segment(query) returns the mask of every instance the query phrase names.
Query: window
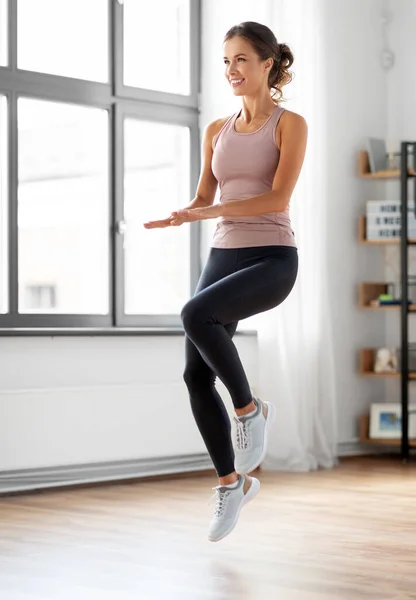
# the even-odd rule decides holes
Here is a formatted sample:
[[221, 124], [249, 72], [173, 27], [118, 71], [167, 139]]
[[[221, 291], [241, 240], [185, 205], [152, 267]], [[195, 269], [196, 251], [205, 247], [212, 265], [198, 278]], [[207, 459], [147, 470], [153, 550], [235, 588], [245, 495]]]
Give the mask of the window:
[[108, 82], [108, 0], [18, 0], [18, 17], [17, 21], [18, 31], [18, 65], [20, 69], [101, 82]]
[[176, 228], [147, 230], [141, 224], [146, 221], [167, 217], [171, 211], [189, 203], [190, 189], [190, 145], [189, 130], [183, 127], [135, 120], [130, 118], [125, 120], [124, 216], [126, 224], [125, 247], [125, 314], [179, 314], [190, 293], [190, 264], [188, 259], [190, 248], [190, 228], [186, 226]]
[[8, 10], [7, 12], [8, 4], [8, 0], [0, 0], [0, 66], [6, 66], [8, 63]]
[[124, 85], [185, 95], [190, 94], [190, 0], [157, 0], [147, 3], [144, 11], [142, 3], [135, 0], [124, 0]]
[[[137, 327], [181, 327], [180, 311], [192, 293], [199, 276], [199, 223], [193, 223], [170, 229], [146, 230], [142, 222], [168, 216], [171, 211], [190, 203], [198, 183], [200, 147], [198, 95], [199, 27], [200, 0], [155, 0], [150, 4], [133, 0], [20, 0], [15, 4], [0, 0], [0, 64], [11, 65], [0, 79], [0, 334], [6, 330], [55, 328], [64, 334], [70, 329], [93, 331], [108, 328], [115, 332]], [[12, 39], [7, 57], [7, 4], [17, 7], [9, 15]], [[154, 42], [163, 38], [163, 45]]]
[[56, 284], [59, 302], [51, 308], [56, 312], [72, 314], [76, 313], [107, 314], [109, 309], [109, 234], [108, 167], [108, 113], [103, 110], [29, 99], [19, 99], [18, 108], [18, 182], [18, 216], [19, 280], [19, 313], [34, 308], [25, 304], [27, 295], [23, 293], [29, 282], [51, 278]]
[[5, 96], [0, 96], [0, 314], [8, 312], [8, 242], [9, 238], [8, 233], [8, 187], [7, 183], [8, 167], [8, 154], [7, 150], [8, 140], [7, 113], [7, 104]]

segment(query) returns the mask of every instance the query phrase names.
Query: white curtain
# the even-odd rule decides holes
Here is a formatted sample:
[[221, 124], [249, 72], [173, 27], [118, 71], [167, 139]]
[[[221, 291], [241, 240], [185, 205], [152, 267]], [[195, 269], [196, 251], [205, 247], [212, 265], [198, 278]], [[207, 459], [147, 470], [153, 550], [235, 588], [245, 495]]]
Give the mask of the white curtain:
[[[253, 387], [261, 398], [276, 403], [277, 418], [272, 429], [268, 455], [263, 465], [264, 469], [303, 470], [334, 466], [336, 459], [336, 392], [332, 346], [332, 317], [328, 297], [327, 255], [334, 250], [328, 247], [326, 217], [329, 200], [326, 189], [327, 162], [325, 156], [327, 133], [326, 127], [325, 82], [326, 77], [324, 51], [321, 45], [325, 37], [324, 21], [326, 0], [206, 0], [202, 4], [204, 26], [202, 32], [202, 98], [200, 124], [202, 128], [211, 120], [231, 114], [240, 107], [239, 101], [233, 97], [223, 75], [222, 42], [224, 35], [231, 26], [246, 20], [254, 20], [269, 25], [280, 42], [287, 42], [296, 55], [293, 70], [296, 75], [293, 83], [284, 88], [284, 94], [289, 100], [284, 106], [305, 116], [309, 127], [308, 149], [302, 173], [291, 202], [291, 215], [299, 249], [300, 265], [297, 283], [290, 296], [282, 306], [247, 321], [258, 330], [259, 368], [258, 386]], [[206, 242], [200, 258], [205, 259], [215, 222], [207, 221], [201, 224]], [[241, 322], [241, 328], [247, 327], [248, 322]]]
[[271, 431], [268, 454], [263, 465], [264, 469], [306, 471], [322, 467], [329, 468], [336, 464], [337, 428], [335, 370], [332, 345], [333, 327], [332, 311], [329, 303], [327, 257], [334, 250], [328, 246], [326, 214], [329, 201], [326, 184], [325, 69], [323, 41], [324, 37], [324, 4], [319, 0], [268, 0], [269, 20], [266, 24], [271, 27], [279, 41], [288, 43], [295, 55], [293, 70], [296, 76], [292, 84], [284, 88], [287, 108], [304, 115], [309, 125], [309, 141], [303, 170], [291, 200], [291, 216], [299, 250], [299, 272], [297, 282], [289, 298], [279, 307], [257, 318], [259, 353], [259, 385], [256, 390], [261, 399], [273, 402], [277, 409], [277, 417]]

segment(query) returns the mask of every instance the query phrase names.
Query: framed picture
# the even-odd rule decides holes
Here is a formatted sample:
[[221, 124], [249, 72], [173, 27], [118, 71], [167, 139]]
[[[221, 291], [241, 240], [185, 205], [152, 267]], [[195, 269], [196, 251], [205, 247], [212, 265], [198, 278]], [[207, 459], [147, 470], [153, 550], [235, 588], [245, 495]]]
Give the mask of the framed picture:
[[[370, 424], [369, 439], [400, 439], [402, 423], [401, 416], [401, 403], [372, 403], [370, 411]], [[416, 403], [409, 406], [409, 426], [408, 431], [409, 435], [409, 439], [416, 439]]]

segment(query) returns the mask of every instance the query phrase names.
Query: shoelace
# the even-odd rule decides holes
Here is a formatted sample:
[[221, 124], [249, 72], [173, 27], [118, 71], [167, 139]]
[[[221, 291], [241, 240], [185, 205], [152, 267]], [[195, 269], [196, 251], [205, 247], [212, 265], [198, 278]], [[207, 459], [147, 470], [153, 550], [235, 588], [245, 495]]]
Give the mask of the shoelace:
[[211, 499], [209, 503], [216, 498], [216, 503], [214, 512], [214, 516], [220, 517], [223, 513], [227, 502], [228, 497], [230, 493], [228, 490], [221, 490], [220, 487], [222, 486], [217, 486], [219, 487], [212, 488], [215, 492]]
[[233, 417], [236, 424], [237, 450], [246, 450], [248, 446], [249, 442], [249, 422], [246, 421], [242, 422], [239, 418]]

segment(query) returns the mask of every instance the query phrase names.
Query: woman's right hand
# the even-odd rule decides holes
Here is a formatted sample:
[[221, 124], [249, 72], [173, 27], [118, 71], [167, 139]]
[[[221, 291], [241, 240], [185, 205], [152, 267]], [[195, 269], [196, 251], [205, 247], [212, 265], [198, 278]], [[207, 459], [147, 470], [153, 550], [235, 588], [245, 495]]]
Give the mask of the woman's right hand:
[[163, 228], [173, 226], [180, 226], [185, 222], [184, 218], [179, 215], [177, 211], [173, 211], [169, 217], [165, 219], [154, 221], [150, 221], [143, 224], [146, 229]]
[[179, 226], [188, 221], [176, 211], [174, 211], [173, 213], [172, 211], [170, 218], [171, 220], [170, 225], [173, 226]]

